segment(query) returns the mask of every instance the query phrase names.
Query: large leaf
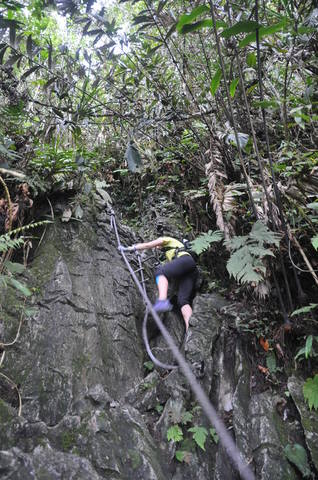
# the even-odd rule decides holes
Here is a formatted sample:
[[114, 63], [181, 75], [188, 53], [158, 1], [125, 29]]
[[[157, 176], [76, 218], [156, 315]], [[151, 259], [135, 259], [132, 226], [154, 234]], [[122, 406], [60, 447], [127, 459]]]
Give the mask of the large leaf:
[[230, 36], [236, 35], [240, 33], [245, 33], [254, 32], [259, 25], [257, 22], [253, 21], [245, 20], [247, 21], [240, 21], [234, 25], [229, 28], [225, 29], [221, 34], [222, 37], [227, 38], [232, 37]]
[[193, 438], [196, 443], [201, 449], [205, 451], [205, 442], [208, 435], [208, 432], [206, 428], [204, 427], [196, 426], [189, 429], [187, 430], [192, 433], [193, 433]]
[[201, 20], [197, 22], [183, 25], [181, 29], [180, 28], [179, 33], [184, 34], [192, 32], [208, 27], [212, 27], [212, 20], [210, 19], [204, 19], [206, 20]]
[[[266, 36], [271, 35], [275, 33], [277, 33], [284, 29], [286, 25], [286, 18], [278, 23], [265, 27], [261, 27], [259, 30], [259, 38], [260, 40]], [[254, 32], [244, 38], [239, 44], [239, 47], [242, 48], [246, 46], [251, 43], [256, 42], [256, 32]]]
[[246, 58], [247, 65], [252, 68], [254, 68], [256, 66], [257, 60], [256, 54], [253, 52], [249, 52]]
[[236, 79], [233, 79], [230, 85], [230, 94], [232, 98], [235, 96], [236, 89], [239, 81], [239, 78], [234, 78]]
[[[238, 132], [237, 135], [240, 148], [244, 149], [247, 145], [249, 141], [249, 134], [241, 132]], [[237, 143], [235, 133], [231, 133], [226, 136], [226, 142], [235, 146], [237, 146]]]
[[302, 474], [303, 478], [307, 478], [311, 477], [311, 471], [309, 465], [306, 451], [302, 445], [298, 444], [289, 444], [285, 447], [284, 452], [288, 460], [295, 465]]
[[308, 359], [311, 354], [312, 350], [313, 339], [313, 335], [309, 335], [306, 340], [305, 349], [305, 358]]
[[318, 236], [316, 236], [312, 238], [311, 241], [312, 244], [316, 251], [317, 249], [318, 251]]
[[19, 291], [25, 296], [27, 297], [32, 295], [31, 291], [28, 288], [25, 284], [23, 284], [15, 279], [10, 277], [9, 280], [9, 284], [10, 282], [12, 286]]
[[9, 272], [13, 274], [18, 273], [22, 273], [25, 269], [24, 265], [19, 263], [15, 263], [10, 261], [6, 261], [4, 265], [6, 270]]
[[318, 307], [318, 303], [310, 303], [310, 304], [305, 306], [305, 307], [298, 308], [296, 311], [295, 309], [291, 315], [293, 317], [295, 315], [299, 315], [303, 313], [307, 313], [314, 309], [314, 308]]
[[280, 240], [281, 236], [277, 233], [271, 231], [264, 223], [259, 220], [255, 222], [250, 233], [250, 238], [257, 240], [259, 242], [265, 242], [271, 244], [273, 244], [278, 247], [279, 245]]
[[131, 172], [135, 173], [141, 171], [142, 164], [142, 160], [140, 155], [136, 147], [133, 143], [129, 143], [126, 150], [125, 154], [125, 158], [127, 162], [128, 168]]
[[176, 28], [178, 32], [180, 32], [183, 25], [190, 23], [202, 14], [210, 11], [209, 7], [205, 5], [201, 5], [193, 9], [190, 14], [183, 14], [179, 19]]
[[318, 409], [318, 374], [317, 374], [312, 378], [308, 378], [304, 384], [303, 387], [303, 392], [305, 400], [307, 401], [310, 409], [310, 411], [313, 407], [314, 409]]
[[306, 207], [311, 209], [318, 210], [318, 202], [314, 202], [307, 204]]
[[216, 72], [211, 81], [210, 88], [211, 94], [214, 96], [220, 84], [221, 79], [222, 75], [222, 71], [220, 67], [219, 67]]

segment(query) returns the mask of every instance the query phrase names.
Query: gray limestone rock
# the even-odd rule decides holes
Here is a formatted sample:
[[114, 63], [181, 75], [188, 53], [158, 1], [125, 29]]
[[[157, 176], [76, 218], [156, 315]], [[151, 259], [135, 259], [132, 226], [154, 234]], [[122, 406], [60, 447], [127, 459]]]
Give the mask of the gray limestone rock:
[[[210, 428], [181, 372], [177, 369], [169, 372], [158, 369], [148, 373], [143, 366], [147, 358], [141, 337], [141, 325], [144, 313], [144, 305], [117, 250], [116, 240], [105, 212], [79, 223], [57, 223], [49, 228], [28, 273], [35, 294], [31, 300], [37, 308], [37, 314], [24, 323], [19, 340], [13, 348], [7, 350], [3, 368], [20, 387], [23, 404], [22, 417], [18, 417], [16, 409], [0, 400], [0, 480], [33, 480], [238, 480], [238, 475], [220, 444], [216, 445], [209, 434], [203, 451], [195, 442], [190, 428], [196, 426]], [[307, 445], [316, 467], [318, 460], [316, 413], [308, 411], [301, 396], [302, 382], [294, 376], [289, 379], [289, 389], [300, 414], [303, 426], [295, 418], [280, 410], [281, 398], [270, 390], [256, 394], [251, 391], [251, 369], [236, 328], [240, 313], [236, 305], [230, 305], [218, 294], [198, 294], [195, 300], [189, 335], [182, 349], [190, 366], [234, 437], [243, 458], [255, 472], [256, 479], [295, 480], [300, 477], [282, 453], [288, 443]], [[15, 336], [17, 325], [13, 292], [8, 291], [3, 311], [6, 322], [0, 322], [1, 339]], [[166, 326], [180, 347], [184, 337], [184, 325], [179, 313], [173, 312], [166, 316]], [[151, 339], [152, 350], [166, 363], [174, 361], [160, 334]], [[167, 442], [167, 430], [173, 425], [179, 425], [183, 433], [183, 441]], [[129, 228], [118, 225], [123, 245], [134, 243], [135, 239]], [[179, 449], [187, 453], [181, 463], [174, 456]], [[150, 297], [153, 298], [153, 284], [149, 282]], [[137, 269], [135, 258], [132, 254], [130, 258]], [[184, 422], [184, 413], [188, 413], [188, 420]]]
[[288, 389], [294, 401], [300, 415], [301, 421], [305, 436], [307, 446], [310, 452], [312, 460], [317, 470], [318, 470], [318, 412], [314, 410], [310, 410], [304, 399], [303, 392], [302, 392], [304, 381], [300, 378], [295, 376], [291, 376], [288, 380]]

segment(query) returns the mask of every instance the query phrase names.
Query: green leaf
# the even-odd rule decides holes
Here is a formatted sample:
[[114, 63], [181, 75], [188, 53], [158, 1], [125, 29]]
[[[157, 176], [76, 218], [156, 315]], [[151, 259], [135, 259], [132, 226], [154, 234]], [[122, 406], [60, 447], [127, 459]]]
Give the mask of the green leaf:
[[[244, 149], [247, 145], [249, 141], [249, 137], [250, 138], [248, 134], [242, 132], [238, 132], [237, 134], [238, 138], [238, 141], [241, 148]], [[226, 142], [235, 146], [237, 146], [237, 144], [236, 137], [234, 133], [231, 133], [226, 136]]]
[[257, 60], [256, 54], [253, 52], [249, 52], [246, 58], [247, 64], [250, 68], [254, 68], [256, 66]]
[[155, 409], [159, 415], [160, 414], [161, 414], [163, 410], [164, 407], [160, 404], [158, 404], [160, 403], [156, 404]]
[[197, 22], [183, 25], [180, 31], [181, 34], [184, 34], [199, 30], [203, 28], [211, 27], [213, 26], [212, 21], [213, 20], [207, 19], [203, 20], [201, 20]]
[[304, 347], [300, 349], [297, 353], [295, 357], [294, 356], [295, 361], [300, 357], [304, 355], [305, 355], [305, 347]]
[[235, 96], [236, 89], [239, 82], [239, 78], [235, 78], [237, 79], [233, 79], [230, 85], [230, 94], [232, 98]]
[[181, 417], [181, 422], [183, 425], [187, 425], [186, 424], [191, 422], [193, 418], [193, 414], [191, 412], [187, 411], [183, 412], [183, 413]]
[[126, 150], [125, 155], [125, 159], [126, 159], [129, 171], [134, 172], [132, 173], [140, 172], [141, 170], [142, 164], [142, 160], [140, 155], [136, 147], [133, 143], [129, 143]]
[[188, 452], [179, 450], [178, 449], [175, 453], [175, 456], [178, 461], [181, 462], [183, 461], [185, 457]]
[[266, 365], [269, 370], [270, 373], [276, 373], [277, 370], [276, 357], [274, 352], [270, 352], [266, 357]]
[[[259, 30], [259, 40], [260, 40], [264, 37], [272, 34], [277, 33], [282, 30], [283, 30], [286, 25], [286, 19], [285, 19], [280, 22], [266, 27], [261, 27]], [[239, 44], [239, 47], [242, 48], [246, 46], [251, 43], [256, 42], [256, 32], [254, 32], [244, 38]]]
[[25, 308], [23, 312], [26, 317], [31, 317], [38, 313], [38, 309], [34, 307], [29, 307], [31, 308]]
[[318, 202], [312, 202], [314, 203], [307, 204], [306, 207], [311, 209], [318, 210]]
[[25, 284], [23, 284], [15, 279], [10, 277], [8, 281], [9, 281], [14, 288], [21, 292], [24, 296], [28, 297], [32, 295], [31, 291], [28, 288]]
[[277, 101], [275, 100], [265, 100], [261, 101], [254, 101], [253, 100], [252, 105], [256, 107], [266, 108], [270, 108], [275, 109], [279, 108], [279, 105]]
[[217, 434], [215, 429], [212, 426], [209, 430], [211, 436], [215, 444], [218, 444], [219, 440], [219, 438], [218, 434]]
[[170, 427], [167, 432], [167, 439], [168, 441], [173, 440], [171, 441], [177, 442], [181, 441], [183, 438], [183, 433], [179, 425], [174, 425]]
[[250, 238], [254, 239], [260, 242], [265, 242], [269, 244], [273, 244], [278, 247], [280, 242], [281, 236], [277, 233], [270, 230], [269, 229], [264, 223], [259, 220], [255, 222], [250, 233]]
[[299, 315], [300, 314], [307, 313], [314, 309], [318, 306], [318, 304], [316, 304], [310, 303], [309, 305], [296, 310], [292, 312], [291, 316]]
[[220, 84], [222, 73], [222, 71], [220, 67], [219, 67], [216, 72], [211, 81], [210, 88], [211, 94], [214, 96]]
[[25, 270], [25, 266], [23, 264], [10, 262], [11, 261], [6, 261], [4, 265], [5, 269], [9, 272], [13, 274], [17, 273], [21, 273]]
[[310, 409], [310, 411], [313, 407], [314, 409], [318, 409], [318, 374], [317, 374], [312, 378], [308, 378], [304, 384], [303, 387], [303, 392], [305, 400], [307, 401]]
[[312, 351], [313, 337], [313, 335], [309, 335], [306, 340], [305, 349], [305, 357], [307, 360]]
[[312, 244], [316, 251], [317, 249], [318, 251], [318, 236], [316, 236], [312, 238], [311, 241]]
[[202, 14], [210, 11], [209, 7], [205, 5], [201, 5], [193, 9], [190, 14], [183, 14], [179, 19], [176, 28], [178, 32], [180, 32], [183, 25], [189, 24], [199, 16]]
[[154, 369], [154, 365], [152, 361], [145, 361], [147, 362], [143, 362], [145, 363], [143, 364], [146, 369], [150, 371], [152, 371]]
[[250, 21], [246, 20], [248, 21], [240, 21], [234, 25], [229, 28], [225, 29], [221, 34], [222, 37], [227, 38], [232, 37], [230, 36], [236, 35], [240, 33], [245, 33], [254, 32], [259, 25], [256, 21]]
[[288, 444], [284, 449], [285, 455], [290, 462], [296, 466], [303, 476], [303, 478], [307, 478], [311, 477], [311, 471], [309, 465], [306, 451], [302, 445], [298, 444]]
[[193, 438], [196, 443], [201, 449], [205, 451], [205, 442], [208, 435], [208, 432], [206, 428], [204, 427], [196, 426], [189, 429], [187, 430], [192, 433], [193, 433]]

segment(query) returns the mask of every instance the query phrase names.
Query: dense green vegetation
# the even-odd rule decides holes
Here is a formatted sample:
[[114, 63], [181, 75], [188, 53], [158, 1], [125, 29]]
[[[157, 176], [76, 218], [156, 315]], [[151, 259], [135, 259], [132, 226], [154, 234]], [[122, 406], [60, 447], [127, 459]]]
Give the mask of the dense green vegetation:
[[[235, 293], [243, 297], [249, 295], [266, 305], [275, 304], [287, 331], [292, 323], [307, 348], [297, 361], [315, 360], [314, 314], [317, 310], [318, 188], [317, 123], [317, 42], [318, 7], [316, 1], [213, 1], [128, 0], [101, 2], [2, 0], [0, 4], [0, 171], [2, 182], [0, 198], [0, 226], [2, 234], [37, 217], [37, 205], [56, 194], [71, 195], [68, 209], [63, 212], [64, 220], [81, 219], [92, 190], [108, 191], [121, 205], [127, 217], [136, 225], [141, 224], [144, 203], [151, 198], [154, 203], [154, 223], [164, 209], [160, 202], [170, 201], [172, 215], [181, 210], [189, 237], [201, 236], [197, 248], [202, 251], [205, 263], [224, 284], [226, 269], [214, 264], [215, 256], [208, 253], [209, 237], [215, 250], [215, 231], [221, 231], [226, 242], [217, 244], [228, 274], [242, 286]], [[6, 240], [1, 275], [13, 279], [8, 267], [10, 243]], [[314, 374], [314, 363], [309, 363], [308, 374]], [[272, 335], [264, 324], [263, 335]], [[309, 404], [317, 407], [317, 399], [310, 399]], [[281, 324], [276, 314], [276, 330]], [[314, 376], [312, 391], [318, 383]]]

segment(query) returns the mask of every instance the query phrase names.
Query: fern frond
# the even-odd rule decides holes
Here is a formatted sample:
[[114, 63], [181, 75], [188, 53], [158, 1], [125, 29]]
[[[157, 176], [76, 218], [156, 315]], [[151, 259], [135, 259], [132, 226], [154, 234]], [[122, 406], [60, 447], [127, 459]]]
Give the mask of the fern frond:
[[[227, 270], [239, 283], [244, 284], [249, 283], [255, 285], [265, 282], [266, 272], [266, 267], [264, 263], [264, 259], [269, 256], [275, 256], [273, 252], [269, 248], [265, 248], [264, 244], [279, 246], [280, 236], [276, 233], [269, 230], [261, 221], [257, 221], [253, 226], [251, 232], [246, 236], [238, 236], [226, 241], [226, 246], [229, 247], [232, 253], [227, 263]], [[259, 290], [263, 297], [269, 290], [264, 288]]]
[[272, 231], [262, 222], [261, 221], [257, 221], [253, 226], [251, 231], [249, 235], [250, 238], [257, 241], [261, 243], [264, 243], [273, 244], [278, 247], [281, 237], [279, 234]]
[[23, 237], [21, 237], [17, 239], [12, 239], [10, 238], [10, 234], [0, 235], [0, 253], [5, 252], [11, 249], [15, 249], [20, 247], [23, 245], [24, 241]]
[[24, 242], [24, 237], [15, 238], [14, 240], [11, 236], [35, 228], [39, 227], [52, 222], [48, 220], [44, 221], [38, 222], [33, 223], [17, 228], [6, 233], [7, 234], [0, 235], [0, 253], [5, 252], [11, 249], [15, 249], [21, 247]]
[[22, 226], [8, 232], [4, 235], [1, 235], [0, 237], [0, 241], [2, 237], [9, 235], [10, 236], [19, 233], [21, 233], [30, 229], [37, 228], [44, 225], [52, 223], [53, 222], [49, 220], [45, 220], [43, 221], [37, 222]]
[[220, 230], [214, 231], [214, 232], [210, 230], [208, 233], [201, 234], [201, 235], [197, 237], [194, 241], [191, 242], [191, 248], [196, 254], [200, 255], [200, 254], [208, 249], [212, 243], [218, 242], [222, 240], [223, 238], [223, 234]]

